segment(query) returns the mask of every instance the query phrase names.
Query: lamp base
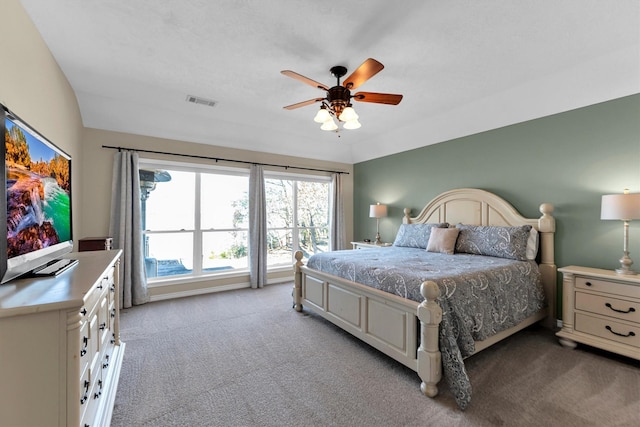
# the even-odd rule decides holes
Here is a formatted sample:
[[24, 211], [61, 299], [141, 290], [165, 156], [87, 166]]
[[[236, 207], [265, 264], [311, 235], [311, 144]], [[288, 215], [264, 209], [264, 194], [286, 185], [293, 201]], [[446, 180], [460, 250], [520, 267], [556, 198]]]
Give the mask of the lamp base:
[[638, 274], [630, 268], [634, 263], [629, 256], [629, 253], [627, 249], [627, 242], [628, 236], [625, 231], [625, 246], [623, 256], [619, 261], [621, 267], [615, 270], [617, 274], [622, 275], [633, 275]]
[[377, 233], [375, 239], [375, 244], [379, 245], [384, 244], [381, 241], [380, 235], [381, 234]]

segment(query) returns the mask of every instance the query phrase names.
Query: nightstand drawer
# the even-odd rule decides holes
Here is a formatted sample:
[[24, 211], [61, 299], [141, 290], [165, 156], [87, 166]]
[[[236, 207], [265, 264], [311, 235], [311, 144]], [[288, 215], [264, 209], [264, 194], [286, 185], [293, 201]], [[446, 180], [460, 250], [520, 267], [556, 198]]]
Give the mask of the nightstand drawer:
[[575, 330], [581, 332], [600, 337], [609, 340], [629, 345], [640, 348], [640, 326], [630, 326], [630, 324], [615, 321], [598, 317], [594, 317], [580, 313], [576, 313], [575, 322]]
[[575, 280], [575, 289], [586, 289], [614, 294], [621, 297], [629, 297], [640, 298], [640, 286], [593, 278], [582, 277], [578, 276]]
[[640, 303], [613, 298], [606, 296], [596, 295], [584, 292], [576, 292], [576, 309], [624, 320], [633, 322], [640, 323]]

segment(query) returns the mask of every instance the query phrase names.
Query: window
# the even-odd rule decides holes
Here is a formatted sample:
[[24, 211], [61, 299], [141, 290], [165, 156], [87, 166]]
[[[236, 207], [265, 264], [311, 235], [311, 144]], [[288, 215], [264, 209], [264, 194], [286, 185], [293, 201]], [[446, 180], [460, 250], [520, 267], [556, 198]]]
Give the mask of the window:
[[[208, 168], [204, 166], [140, 159], [143, 223], [145, 247], [145, 265], [149, 281], [178, 276], [200, 276], [248, 269], [248, 200], [249, 170], [236, 168]], [[330, 177], [265, 173], [265, 181], [267, 216], [268, 268], [283, 266], [290, 267], [294, 260], [293, 253], [298, 249], [302, 250], [306, 258], [317, 252], [327, 251], [329, 247], [329, 217]]]
[[329, 248], [329, 209], [330, 183], [328, 178], [324, 179], [317, 177], [297, 177], [277, 176], [265, 174], [265, 184], [267, 215], [267, 239], [268, 249], [267, 266], [291, 265], [294, 260], [293, 253], [298, 250], [302, 251], [305, 259], [317, 252], [326, 252]]
[[141, 162], [140, 170], [162, 171], [170, 180], [147, 185], [141, 181], [141, 188], [150, 188], [146, 200], [143, 193], [142, 207], [145, 248], [145, 265], [149, 279], [181, 275], [195, 276], [248, 268], [248, 225], [246, 212], [248, 208], [248, 170], [199, 169], [195, 166], [181, 166], [177, 164]]

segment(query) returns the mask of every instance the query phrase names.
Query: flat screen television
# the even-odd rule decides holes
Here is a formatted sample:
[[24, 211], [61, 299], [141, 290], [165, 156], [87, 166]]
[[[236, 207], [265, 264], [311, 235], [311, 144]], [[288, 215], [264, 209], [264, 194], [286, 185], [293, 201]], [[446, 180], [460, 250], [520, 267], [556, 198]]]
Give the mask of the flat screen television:
[[4, 283], [53, 262], [72, 250], [71, 173], [71, 157], [0, 103], [0, 133], [5, 135], [5, 142], [2, 146], [1, 151], [4, 158], [4, 173], [6, 180], [3, 193], [6, 209], [0, 209], [0, 224], [6, 223], [6, 228], [0, 225], [0, 250], [3, 255], [0, 264], [0, 283]]

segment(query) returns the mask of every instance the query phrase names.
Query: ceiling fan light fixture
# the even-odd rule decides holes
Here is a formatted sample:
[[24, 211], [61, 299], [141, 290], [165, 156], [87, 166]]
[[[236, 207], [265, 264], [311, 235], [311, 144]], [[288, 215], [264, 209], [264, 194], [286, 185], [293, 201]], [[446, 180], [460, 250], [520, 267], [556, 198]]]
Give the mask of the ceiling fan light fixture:
[[356, 119], [351, 120], [346, 122], [345, 123], [343, 126], [344, 129], [353, 130], [353, 129], [357, 129], [361, 127], [361, 123]]
[[341, 78], [347, 74], [347, 68], [343, 66], [335, 66], [330, 69], [331, 74], [336, 78], [336, 85], [331, 87], [308, 78], [290, 70], [280, 71], [283, 75], [297, 80], [326, 92], [326, 96], [311, 99], [286, 106], [283, 108], [290, 110], [321, 102], [321, 106], [314, 118], [315, 123], [321, 123], [321, 130], [334, 131], [338, 130], [338, 126], [342, 121], [344, 129], [357, 129], [361, 127], [358, 115], [352, 107], [351, 100], [354, 99], [359, 102], [393, 105], [399, 104], [403, 96], [399, 94], [395, 94], [368, 92], [361, 92], [351, 95], [351, 91], [356, 89], [384, 68], [380, 62], [372, 58], [368, 58], [341, 83]]
[[324, 123], [332, 119], [330, 114], [324, 105], [322, 105], [313, 120], [317, 123]]
[[330, 119], [322, 124], [321, 129], [327, 131], [334, 131], [338, 129], [338, 127], [337, 125], [331, 117]]
[[339, 116], [339, 120], [343, 121], [344, 122], [349, 122], [355, 120], [356, 122], [359, 117], [356, 113], [354, 109], [352, 107], [350, 103], [342, 112]]

